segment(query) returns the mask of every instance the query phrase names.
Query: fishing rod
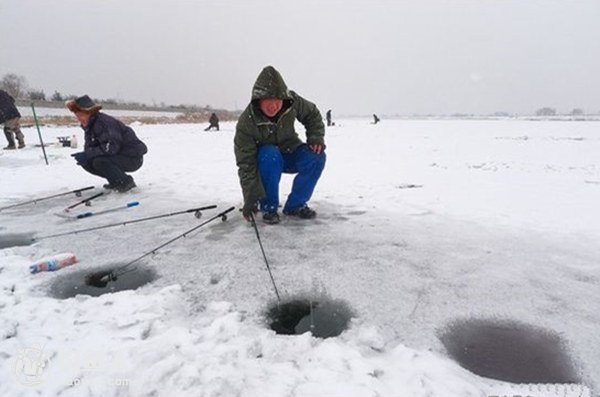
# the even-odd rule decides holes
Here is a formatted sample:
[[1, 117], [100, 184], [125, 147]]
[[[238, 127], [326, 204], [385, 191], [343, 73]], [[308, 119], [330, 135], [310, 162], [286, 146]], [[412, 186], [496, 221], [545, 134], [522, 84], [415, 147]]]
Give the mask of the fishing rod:
[[91, 205], [91, 201], [105, 194], [101, 192], [85, 199], [79, 201], [69, 206], [64, 209], [64, 212], [68, 212], [72, 209], [82, 204], [84, 204], [87, 206]]
[[0, 211], [11, 208], [13, 208], [29, 204], [37, 204], [37, 202], [63, 196], [71, 194], [75, 194], [78, 198], [82, 196], [81, 192], [92, 189], [94, 189], [94, 186], [90, 186], [78, 189], [66, 192], [40, 198], [24, 202], [3, 207], [0, 207]]
[[281, 301], [279, 293], [273, 276], [266, 256], [262, 243], [258, 229], [255, 219], [254, 215], [251, 211], [250, 216], [252, 225], [255, 231], [260, 247], [263, 257], [265, 263], [273, 285], [275, 293], [277, 297], [278, 301], [278, 306], [281, 302]]
[[119, 276], [135, 270], [135, 268], [126, 270], [127, 268], [148, 256], [154, 254], [159, 250], [181, 238], [185, 237], [189, 234], [203, 226], [215, 220], [220, 218], [223, 222], [227, 220], [226, 214], [234, 210], [235, 206], [230, 208], [218, 214], [204, 222], [196, 226], [177, 236], [155, 248], [152, 250], [145, 253], [139, 257], [116, 269], [107, 270], [85, 275], [85, 284], [99, 288], [104, 288], [110, 281], [116, 281]]
[[38, 241], [40, 240], [58, 237], [88, 232], [113, 227], [120, 226], [158, 219], [188, 213], [193, 213], [196, 218], [200, 219], [202, 215], [202, 211], [216, 208], [216, 205], [211, 205], [209, 206], [201, 207], [170, 213], [159, 215], [136, 219], [93, 227], [64, 232], [55, 234], [36, 237], [32, 238], [32, 241]]
[[74, 217], [76, 219], [81, 219], [90, 217], [107, 213], [118, 211], [120, 210], [138, 206], [140, 203], [137, 201], [132, 201], [125, 204], [127, 205], [112, 208], [96, 212], [88, 212], [80, 214]]
[[46, 165], [49, 165], [48, 158], [45, 150], [45, 146], [42, 137], [41, 131], [39, 125], [38, 120], [35, 109], [34, 103], [32, 101], [31, 106], [32, 110], [36, 127], [37, 129], [38, 135], [43, 153]]

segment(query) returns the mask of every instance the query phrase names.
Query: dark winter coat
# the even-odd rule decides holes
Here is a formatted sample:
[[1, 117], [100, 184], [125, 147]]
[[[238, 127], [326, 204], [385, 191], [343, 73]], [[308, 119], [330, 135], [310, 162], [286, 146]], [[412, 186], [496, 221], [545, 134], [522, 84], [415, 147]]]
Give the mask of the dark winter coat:
[[6, 91], [0, 89], [0, 124], [4, 123], [7, 121], [21, 116], [14, 102], [15, 102], [13, 97], [9, 95]]
[[121, 155], [129, 157], [140, 157], [147, 153], [147, 148], [145, 144], [138, 139], [134, 131], [120, 121], [108, 115], [99, 112], [91, 116], [88, 125], [84, 127], [85, 135], [85, 139], [84, 150], [88, 160], [101, 155]]
[[[318, 144], [324, 145], [324, 135], [325, 129], [321, 115], [315, 104], [303, 98], [293, 91], [289, 91], [282, 77], [275, 68], [269, 66], [264, 68], [257, 78], [252, 91], [252, 100], [241, 115], [236, 126], [236, 132], [234, 140], [234, 148], [240, 182], [243, 191], [245, 206], [251, 206], [259, 199], [266, 195], [257, 168], [257, 152], [258, 146], [268, 144], [276, 145], [283, 153], [290, 153], [303, 143], [293, 127], [296, 119], [306, 128], [307, 145]], [[278, 98], [283, 99], [283, 106], [279, 113], [271, 119], [261, 112], [258, 101], [263, 98]]]

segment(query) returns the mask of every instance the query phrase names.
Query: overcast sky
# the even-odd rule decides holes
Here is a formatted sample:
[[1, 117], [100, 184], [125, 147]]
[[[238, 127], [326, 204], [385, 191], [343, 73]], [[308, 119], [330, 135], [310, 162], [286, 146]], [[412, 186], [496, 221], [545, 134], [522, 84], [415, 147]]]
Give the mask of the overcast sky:
[[251, 88], [261, 68], [270, 63], [281, 72], [290, 89], [338, 115], [437, 113], [489, 113], [497, 111], [526, 114], [546, 105], [566, 113], [577, 106], [591, 112], [600, 112], [600, 0], [244, 0], [0, 0], [0, 76], [10, 72], [24, 76], [31, 87], [43, 89], [49, 97], [54, 92], [155, 103], [209, 105], [226, 109], [243, 108], [250, 99]]

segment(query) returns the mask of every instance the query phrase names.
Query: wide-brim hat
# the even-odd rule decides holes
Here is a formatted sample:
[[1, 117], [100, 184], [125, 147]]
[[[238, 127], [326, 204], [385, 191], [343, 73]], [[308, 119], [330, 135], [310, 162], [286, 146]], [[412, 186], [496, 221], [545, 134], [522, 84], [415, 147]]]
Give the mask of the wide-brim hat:
[[97, 104], [87, 95], [82, 96], [77, 98], [73, 100], [68, 100], [65, 104], [68, 109], [73, 112], [80, 111], [91, 113], [99, 111], [102, 107], [101, 105]]

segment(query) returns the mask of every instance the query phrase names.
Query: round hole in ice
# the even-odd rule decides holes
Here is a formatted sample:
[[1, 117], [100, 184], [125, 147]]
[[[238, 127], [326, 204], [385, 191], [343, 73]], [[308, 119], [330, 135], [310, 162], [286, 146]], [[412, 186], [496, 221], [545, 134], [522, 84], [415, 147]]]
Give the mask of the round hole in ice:
[[139, 266], [133, 271], [120, 275], [114, 281], [110, 281], [103, 287], [98, 287], [86, 284], [86, 276], [100, 272], [119, 269], [118, 268], [124, 264], [113, 264], [113, 265], [90, 269], [81, 269], [73, 271], [66, 269], [60, 270], [64, 273], [57, 276], [53, 281], [50, 287], [50, 295], [59, 299], [65, 299], [80, 295], [100, 296], [107, 293], [111, 293], [126, 290], [134, 290], [153, 281], [157, 278], [155, 271], [151, 269]]
[[514, 321], [502, 320], [469, 319], [455, 321], [440, 332], [440, 339], [451, 357], [463, 367], [478, 375], [489, 378], [517, 383], [579, 383], [579, 378], [572, 362], [566, 351], [565, 344], [559, 335], [551, 331]]
[[29, 233], [17, 233], [15, 234], [0, 234], [0, 249], [3, 249], [18, 246], [26, 246], [30, 245], [34, 242], [33, 238], [33, 234]]
[[348, 328], [351, 318], [354, 316], [347, 304], [341, 301], [324, 298], [319, 298], [319, 300], [313, 300], [306, 298], [302, 298], [274, 304], [269, 307], [267, 311], [267, 318], [270, 326], [277, 334], [290, 335], [299, 335], [307, 332], [311, 332], [313, 336], [321, 338], [335, 337], [339, 335]]

